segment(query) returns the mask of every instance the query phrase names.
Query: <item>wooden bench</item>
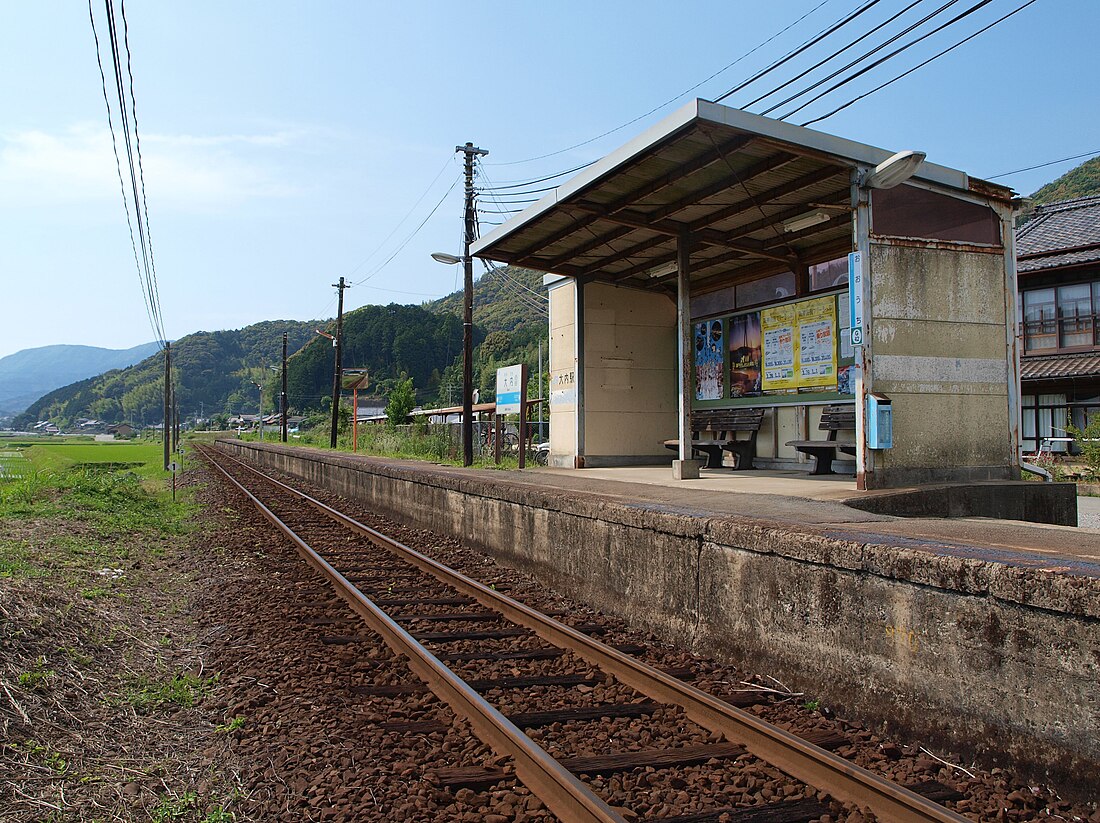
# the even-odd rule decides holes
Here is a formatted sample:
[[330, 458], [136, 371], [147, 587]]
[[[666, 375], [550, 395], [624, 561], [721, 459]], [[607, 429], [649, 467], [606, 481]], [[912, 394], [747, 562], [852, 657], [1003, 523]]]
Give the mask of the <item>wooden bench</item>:
[[[756, 450], [756, 440], [765, 412], [764, 408], [707, 409], [693, 412], [690, 417], [692, 436], [691, 444], [692, 454], [701, 453], [707, 456], [707, 468], [721, 468], [723, 451], [729, 451], [735, 458], [734, 470], [752, 469]], [[662, 441], [665, 447], [678, 452], [680, 444], [678, 439]], [[748, 439], [737, 439], [733, 436], [740, 431], [750, 433]], [[700, 436], [704, 433], [713, 433], [715, 437], [707, 439]]]
[[814, 457], [814, 467], [809, 474], [814, 475], [833, 474], [832, 465], [838, 451], [853, 455], [856, 453], [856, 444], [852, 442], [837, 442], [837, 431], [855, 431], [855, 404], [834, 404], [826, 407], [822, 413], [819, 430], [829, 432], [825, 441], [797, 440], [787, 441], [785, 445], [794, 447], [798, 451]]

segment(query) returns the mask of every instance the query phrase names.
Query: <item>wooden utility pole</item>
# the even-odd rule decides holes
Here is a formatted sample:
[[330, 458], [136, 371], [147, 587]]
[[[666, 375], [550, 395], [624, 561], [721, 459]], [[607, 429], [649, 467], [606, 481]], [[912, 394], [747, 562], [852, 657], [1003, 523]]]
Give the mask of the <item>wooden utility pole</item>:
[[473, 464], [473, 417], [472, 341], [473, 333], [472, 314], [473, 292], [473, 268], [470, 247], [474, 240], [476, 226], [474, 201], [473, 166], [475, 157], [488, 155], [488, 151], [475, 147], [470, 141], [463, 146], [456, 146], [456, 151], [465, 153], [465, 222], [463, 260], [464, 271], [463, 382], [462, 415], [463, 461], [465, 467]]
[[163, 410], [163, 457], [164, 471], [168, 470], [170, 459], [169, 427], [170, 425], [171, 389], [170, 343], [165, 341], [164, 356], [164, 387]]
[[288, 439], [288, 425], [287, 368], [288, 333], [284, 332], [282, 340], [282, 362], [281, 385], [280, 407], [281, 421], [281, 442], [286, 443]]
[[331, 284], [338, 289], [338, 306], [337, 329], [334, 342], [335, 354], [331, 423], [330, 448], [336, 449], [337, 443], [338, 413], [340, 394], [340, 384], [342, 364], [342, 334], [343, 294], [345, 289], [350, 288], [342, 275], [337, 284]]

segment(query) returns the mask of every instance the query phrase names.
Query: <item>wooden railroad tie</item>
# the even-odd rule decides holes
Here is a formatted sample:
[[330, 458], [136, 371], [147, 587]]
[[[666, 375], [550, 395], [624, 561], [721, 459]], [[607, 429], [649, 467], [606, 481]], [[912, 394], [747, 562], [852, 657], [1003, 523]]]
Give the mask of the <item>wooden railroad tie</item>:
[[[470, 688], [480, 693], [494, 689], [523, 689], [543, 686], [556, 687], [594, 686], [603, 682], [604, 677], [593, 677], [585, 675], [559, 675], [555, 676], [524, 676], [466, 681]], [[428, 687], [421, 682], [411, 683], [351, 686], [351, 694], [359, 696], [392, 696], [421, 693], [428, 691]], [[670, 668], [662, 670], [668, 675], [680, 679], [688, 679], [694, 675], [689, 669]]]
[[[663, 749], [656, 749], [566, 758], [559, 758], [559, 762], [569, 771], [578, 775], [606, 775], [643, 767], [666, 768], [698, 765], [713, 760], [733, 759], [747, 753], [745, 747], [739, 744], [720, 743]], [[436, 770], [431, 774], [440, 787], [453, 791], [463, 788], [482, 791], [502, 781], [514, 779], [515, 775], [500, 768], [474, 767], [460, 767]]]
[[653, 819], [655, 823], [719, 823], [723, 820], [727, 823], [807, 823], [831, 812], [829, 805], [813, 798], [794, 801], [784, 801], [746, 808], [725, 807], [695, 814]]
[[[567, 650], [557, 647], [543, 648], [504, 652], [461, 652], [443, 653], [435, 656], [440, 660], [446, 662], [481, 661], [526, 660], [536, 660], [551, 659], [563, 656]], [[620, 644], [612, 647], [625, 654], [634, 655], [642, 654], [646, 651], [646, 647], [635, 644]]]
[[[723, 819], [728, 823], [806, 823], [831, 812], [829, 806], [812, 798], [794, 801], [785, 801], [747, 808], [726, 807], [696, 814], [659, 818], [653, 823], [718, 823]], [[930, 780], [904, 787], [934, 802], [964, 799], [965, 795], [935, 780]]]
[[[551, 711], [524, 713], [508, 715], [508, 719], [519, 728], [537, 728], [559, 723], [595, 720], [606, 718], [631, 718], [647, 716], [661, 708], [661, 704], [646, 702], [629, 704], [604, 704], [599, 706], [570, 708]], [[384, 731], [411, 735], [444, 732], [450, 728], [450, 724], [439, 720], [419, 721], [392, 721], [379, 724], [378, 728]]]

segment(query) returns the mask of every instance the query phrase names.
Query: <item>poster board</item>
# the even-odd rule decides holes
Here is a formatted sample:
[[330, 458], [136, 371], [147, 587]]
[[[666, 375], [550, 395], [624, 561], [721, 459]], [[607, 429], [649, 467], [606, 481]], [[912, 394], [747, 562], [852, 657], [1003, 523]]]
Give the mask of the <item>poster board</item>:
[[805, 301], [795, 304], [799, 338], [798, 357], [799, 368], [797, 382], [799, 388], [835, 386], [837, 382], [836, 333], [836, 301], [832, 296]]
[[762, 349], [760, 313], [755, 311], [731, 317], [729, 323], [730, 385], [729, 397], [733, 398], [761, 396], [762, 392]]
[[763, 374], [762, 387], [765, 392], [834, 387], [837, 383], [836, 317], [836, 302], [834, 297], [827, 296], [765, 309], [760, 312], [763, 343]]
[[695, 399], [700, 400], [715, 400], [724, 398], [724, 381], [725, 361], [723, 320], [717, 319], [694, 324]]
[[764, 391], [790, 390], [797, 388], [796, 375], [797, 352], [796, 347], [796, 317], [794, 303], [761, 310], [761, 323], [763, 346], [763, 372], [762, 387]]

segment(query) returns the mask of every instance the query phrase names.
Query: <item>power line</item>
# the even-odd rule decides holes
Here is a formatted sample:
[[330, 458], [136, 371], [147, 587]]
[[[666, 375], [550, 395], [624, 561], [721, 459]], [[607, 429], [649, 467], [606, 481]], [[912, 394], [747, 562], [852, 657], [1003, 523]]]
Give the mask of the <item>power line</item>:
[[1088, 152], [1039, 164], [1016, 170], [1002, 173], [984, 178], [987, 180], [993, 180], [1053, 165], [1060, 163], [1078, 159], [1100, 155], [1100, 150]]
[[[651, 115], [699, 88], [747, 58], [757, 51], [770, 43], [826, 4], [829, 0], [822, 1], [791, 23], [746, 53], [691, 87], [644, 113], [616, 127], [591, 138], [559, 150], [523, 160], [489, 164], [497, 166], [518, 165], [558, 155], [582, 147], [623, 129]], [[872, 4], [880, 1], [872, 0]], [[578, 168], [583, 168], [590, 164]]]
[[800, 111], [820, 99], [892, 59], [915, 45], [957, 23], [989, 4], [994, 0], [980, 0], [972, 6], [944, 23], [912, 40], [835, 84], [783, 115], [779, 119], [785, 119]]
[[868, 0], [864, 4], [805, 42], [797, 48], [789, 52], [781, 58], [718, 97], [713, 102], [719, 102], [750, 85], [801, 54], [813, 46], [825, 39], [875, 6], [881, 0]]
[[[949, 0], [944, 5], [853, 60], [846, 65], [814, 83], [766, 109], [760, 113], [762, 117], [833, 79], [917, 28], [960, 0]], [[911, 4], [884, 22], [795, 77], [781, 88], [800, 79], [823, 65], [872, 34], [884, 28], [924, 0], [915, 0]], [[775, 92], [769, 92], [746, 105], [746, 108], [765, 98], [770, 96]]]
[[[145, 201], [143, 172], [139, 189], [138, 175], [135, 171], [128, 119], [125, 88], [122, 79], [116, 28], [111, 0], [105, 0], [115, 82], [115, 90], [118, 101], [120, 126], [128, 160], [134, 204], [134, 220], [137, 224], [141, 248], [140, 257], [130, 213], [129, 200], [118, 150], [118, 137], [115, 131], [99, 39], [91, 0], [89, 0], [88, 12], [96, 48], [97, 61], [119, 181], [134, 257], [148, 320], [160, 349], [164, 350], [167, 337], [164, 329], [157, 285], [153, 271], [151, 243], [147, 242], [148, 214], [141, 208]], [[136, 105], [133, 105], [135, 142], [137, 138]], [[131, 104], [133, 100], [132, 69], [130, 73]], [[127, 38], [127, 65], [130, 70], [129, 46]]]
[[413, 239], [436, 212], [461, 179], [461, 177], [457, 177], [429, 213], [382, 264], [379, 265], [363, 278], [355, 283], [355, 285], [360, 285], [372, 278], [382, 271], [408, 244]]
[[[501, 185], [490, 187], [497, 190], [515, 188], [531, 185], [543, 182], [582, 170], [594, 164], [597, 161], [590, 161], [590, 162], [553, 174], [539, 178], [514, 181], [504, 181], [504, 183], [511, 183], [511, 185]], [[479, 163], [479, 167], [485, 164]]]
[[[957, 48], [1033, 4], [1037, 0], [1028, 0], [1024, 4], [987, 25], [970, 35], [890, 80], [856, 97], [826, 114], [801, 124], [803, 126], [807, 126], [830, 117], [901, 79]], [[984, 5], [990, 0], [985, 0], [980, 5]]]
[[408, 219], [428, 194], [442, 175], [454, 161], [453, 155], [449, 155], [443, 165], [432, 180], [403, 217], [394, 227], [373, 252], [353, 267], [345, 276], [349, 278], [380, 252], [385, 245]]
[[[137, 129], [135, 120], [132, 138], [125, 86], [122, 75], [121, 60], [117, 30], [112, 0], [105, 0], [109, 36], [119, 107], [119, 116], [128, 162], [138, 233], [138, 238], [141, 249], [145, 280], [150, 298], [150, 306], [161, 340], [165, 339], [159, 296], [155, 280], [152, 275], [152, 253], [148, 229], [148, 214], [143, 210], [144, 194], [144, 187], [139, 185], [134, 159]], [[130, 103], [132, 109], [136, 112], [136, 106], [131, 98]]]

